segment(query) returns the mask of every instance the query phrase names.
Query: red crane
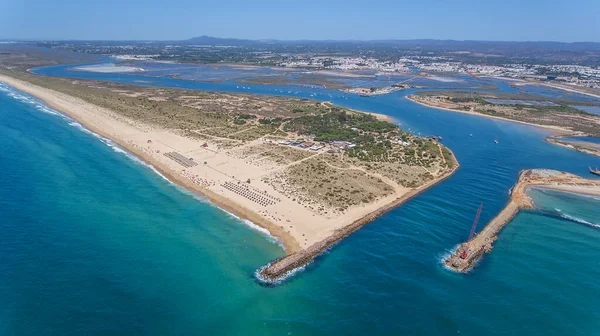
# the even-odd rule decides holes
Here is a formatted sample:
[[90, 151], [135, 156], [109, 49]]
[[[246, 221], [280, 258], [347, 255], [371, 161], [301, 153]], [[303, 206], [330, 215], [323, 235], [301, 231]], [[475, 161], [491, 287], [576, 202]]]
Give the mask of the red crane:
[[[482, 203], [481, 203], [478, 209], [473, 223], [471, 229], [467, 242], [471, 240], [473, 238], [480, 216], [482, 209]], [[460, 256], [461, 259], [466, 259], [468, 255], [468, 249], [466, 245], [462, 245], [464, 246]]]
[[482, 203], [481, 203], [476, 214], [474, 221], [471, 228], [470, 234], [468, 240], [469, 241], [473, 238], [480, 216], [482, 209]]

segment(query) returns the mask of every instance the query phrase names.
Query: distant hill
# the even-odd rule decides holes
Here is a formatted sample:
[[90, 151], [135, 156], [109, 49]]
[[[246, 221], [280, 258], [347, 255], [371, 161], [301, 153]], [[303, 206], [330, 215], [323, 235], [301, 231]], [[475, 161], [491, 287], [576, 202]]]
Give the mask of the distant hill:
[[321, 45], [325, 44], [340, 45], [355, 45], [360, 44], [386, 46], [413, 47], [422, 47], [436, 49], [444, 49], [448, 51], [456, 50], [477, 49], [497, 50], [497, 49], [518, 51], [525, 50], [546, 50], [577, 51], [600, 51], [600, 43], [594, 42], [574, 42], [570, 43], [566, 42], [538, 41], [525, 42], [505, 41], [445, 40], [427, 39], [397, 40], [392, 39], [382, 40], [257, 40], [230, 38], [220, 38], [203, 35], [198, 37], [191, 38], [182, 42], [193, 44], [197, 44], [219, 46], [245, 46], [265, 44], [282, 44], [295, 45], [299, 44], [310, 45]]
[[205, 45], [222, 46], [236, 46], [251, 45], [260, 43], [259, 41], [242, 39], [230, 38], [220, 38], [203, 35], [198, 37], [194, 37], [184, 41], [191, 44]]

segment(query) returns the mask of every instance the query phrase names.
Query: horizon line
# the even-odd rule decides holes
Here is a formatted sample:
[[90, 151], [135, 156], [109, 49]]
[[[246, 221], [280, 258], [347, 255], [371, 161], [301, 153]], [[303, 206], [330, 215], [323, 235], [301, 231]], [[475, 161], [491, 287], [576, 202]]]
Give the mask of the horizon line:
[[262, 43], [275, 42], [355, 42], [400, 42], [423, 41], [458, 42], [484, 42], [507, 43], [561, 43], [565, 44], [588, 43], [600, 44], [600, 41], [587, 41], [583, 40], [579, 41], [538, 40], [498, 40], [460, 39], [426, 38], [387, 38], [365, 39], [287, 39], [265, 38], [253, 39], [247, 38], [225, 37], [218, 37], [206, 35], [201, 35], [188, 38], [180, 39], [96, 39], [74, 38], [0, 38], [0, 41], [17, 42], [47, 41], [64, 42], [74, 41], [83, 42], [186, 42], [195, 39], [206, 38], [220, 40], [233, 40]]

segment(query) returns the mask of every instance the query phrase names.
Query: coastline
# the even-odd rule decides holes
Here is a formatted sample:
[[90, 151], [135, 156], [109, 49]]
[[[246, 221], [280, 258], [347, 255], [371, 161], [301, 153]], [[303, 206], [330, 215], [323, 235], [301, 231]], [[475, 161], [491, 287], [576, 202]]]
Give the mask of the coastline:
[[548, 137], [544, 140], [549, 143], [569, 149], [573, 150], [587, 154], [598, 156], [600, 156], [600, 149], [596, 150], [592, 150], [587, 148], [584, 148], [585, 145], [581, 146], [577, 146], [572, 142], [570, 142], [562, 141], [560, 136], [554, 136], [552, 137]]
[[[130, 120], [112, 111], [78, 98], [7, 75], [0, 75], [0, 80], [17, 89], [38, 98], [50, 107], [77, 121], [84, 127], [94, 133], [110, 140], [160, 173], [171, 182], [205, 198], [212, 204], [230, 213], [243, 220], [248, 220], [259, 227], [267, 230], [284, 247], [284, 258], [303, 252], [307, 255], [311, 255], [310, 261], [329, 247], [377, 217], [452, 175], [459, 167], [458, 162], [452, 170], [445, 168], [442, 175], [416, 189], [402, 188], [391, 195], [383, 197], [372, 203], [356, 207], [341, 215], [327, 218], [310, 213], [300, 205], [290, 200], [281, 200], [280, 204], [264, 210], [253, 203], [221, 189], [221, 183], [232, 178], [232, 170], [238, 176], [239, 168], [244, 169], [242, 165], [236, 167], [236, 159], [220, 152], [198, 151], [203, 142], [197, 139], [191, 140], [173, 132]], [[195, 162], [209, 161], [207, 165], [184, 169], [162, 154], [174, 150], [193, 156]], [[198, 182], [207, 173], [212, 184], [206, 186]], [[264, 186], [257, 179], [252, 186]], [[234, 168], [225, 168], [218, 164], [226, 164]], [[213, 165], [215, 155], [220, 161]], [[245, 178], [239, 177], [235, 181], [245, 181]], [[230, 165], [222, 158], [233, 161]], [[272, 216], [272, 209], [277, 217]], [[374, 113], [357, 111], [361, 113]]]
[[535, 185], [528, 188], [534, 189], [538, 189], [558, 191], [562, 192], [571, 193], [579, 195], [594, 196], [600, 196], [600, 189], [589, 186], [575, 185], [547, 185], [535, 186]]
[[520, 121], [502, 117], [488, 115], [477, 112], [467, 111], [454, 109], [438, 106], [425, 104], [425, 103], [413, 99], [409, 96], [404, 97], [414, 103], [427, 107], [438, 109], [447, 111], [473, 115], [478, 116], [495, 119], [516, 123], [532, 126], [543, 128], [551, 131], [557, 135], [562, 135], [568, 134], [570, 135], [577, 133], [569, 129], [557, 126], [553, 126], [537, 124]]
[[0, 74], [0, 82], [3, 82], [21, 91], [31, 95], [42, 101], [48, 106], [73, 119], [92, 132], [110, 140], [148, 165], [155, 169], [173, 183], [205, 198], [211, 203], [222, 210], [229, 212], [242, 219], [246, 219], [263, 228], [269, 231], [271, 235], [280, 241], [287, 253], [292, 253], [301, 249], [300, 244], [291, 235], [274, 224], [257, 215], [252, 211], [242, 206], [229, 201], [224, 197], [193, 183], [179, 174], [174, 172], [169, 168], [151, 158], [147, 154], [118, 137], [113, 136], [69, 110], [64, 108], [51, 99], [47, 99], [33, 88], [26, 86], [34, 84]]

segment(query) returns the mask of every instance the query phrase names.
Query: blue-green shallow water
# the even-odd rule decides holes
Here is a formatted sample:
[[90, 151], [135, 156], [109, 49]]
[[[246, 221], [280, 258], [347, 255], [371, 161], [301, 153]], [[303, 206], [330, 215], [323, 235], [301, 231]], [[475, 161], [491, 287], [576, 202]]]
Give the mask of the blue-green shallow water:
[[[260, 286], [251, 275], [257, 267], [282, 253], [279, 248], [234, 219], [180, 191], [147, 169], [60, 119], [3, 96], [4, 108], [0, 109], [2, 148], [22, 148], [2, 155], [3, 176], [0, 214], [2, 237], [18, 236], [3, 240], [0, 263], [3, 269], [1, 319], [7, 334], [183, 334], [330, 335], [335, 334], [482, 335], [591, 335], [598, 334], [600, 303], [599, 299], [597, 231], [589, 226], [537, 213], [521, 213], [502, 234], [496, 248], [470, 275], [456, 275], [445, 270], [439, 263], [441, 256], [466, 237], [478, 203], [485, 203], [481, 223], [485, 223], [502, 208], [521, 168], [548, 167], [587, 175], [587, 166], [597, 164], [597, 158], [542, 142], [545, 132], [527, 126], [426, 108], [407, 101], [401, 93], [378, 97], [335, 96], [335, 92], [303, 90], [294, 96], [322, 95], [344, 106], [390, 114], [417, 133], [442, 135], [463, 165], [453, 177], [350, 236], [300, 275], [273, 289]], [[235, 84], [209, 84], [159, 78], [155, 85], [236, 91]], [[282, 87], [259, 86], [252, 93], [273, 93]], [[562, 261], [575, 255], [583, 257], [574, 264]], [[123, 76], [127, 83], [141, 78]]]

